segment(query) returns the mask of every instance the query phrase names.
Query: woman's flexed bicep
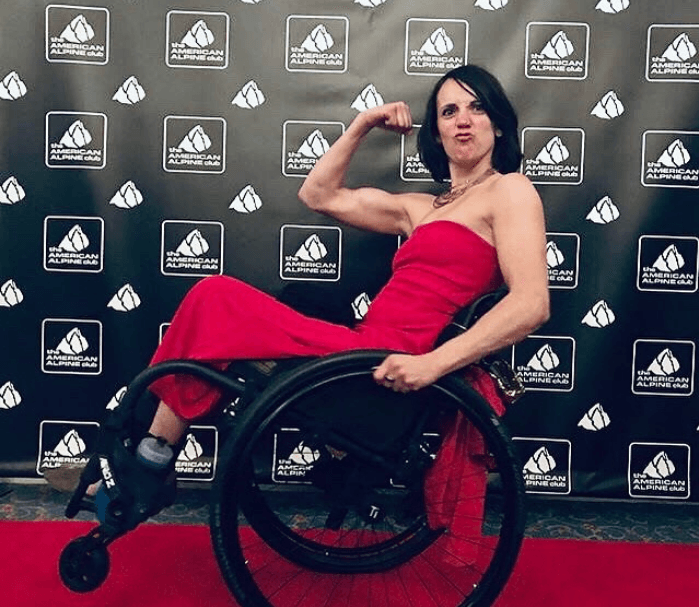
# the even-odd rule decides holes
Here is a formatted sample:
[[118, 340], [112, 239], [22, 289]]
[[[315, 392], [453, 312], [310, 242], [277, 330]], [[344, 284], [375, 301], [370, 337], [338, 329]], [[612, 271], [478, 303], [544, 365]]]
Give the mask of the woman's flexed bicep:
[[318, 161], [307, 177], [299, 191], [299, 198], [311, 209], [331, 216], [343, 222], [362, 228], [385, 233], [406, 233], [410, 228], [410, 207], [414, 195], [392, 194], [380, 189], [365, 187], [353, 189], [345, 187], [345, 178], [351, 160], [366, 134], [375, 127], [400, 133], [408, 133], [412, 128], [412, 118], [407, 103], [395, 102], [367, 110], [358, 115], [345, 132]]

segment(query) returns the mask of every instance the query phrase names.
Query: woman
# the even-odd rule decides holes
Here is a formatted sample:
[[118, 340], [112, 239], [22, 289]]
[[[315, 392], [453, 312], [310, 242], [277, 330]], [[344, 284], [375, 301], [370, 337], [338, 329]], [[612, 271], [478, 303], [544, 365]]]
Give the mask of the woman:
[[[300, 188], [299, 197], [309, 208], [359, 228], [408, 237], [394, 260], [394, 276], [373, 302], [366, 317], [355, 330], [304, 317], [245, 284], [228, 277], [213, 277], [199, 282], [185, 298], [152, 362], [181, 358], [203, 360], [222, 367], [231, 359], [321, 355], [336, 351], [364, 348], [383, 348], [406, 352], [388, 356], [373, 374], [377, 383], [401, 392], [419, 389], [450, 373], [524, 338], [548, 319], [549, 304], [545, 255], [545, 227], [541, 200], [529, 180], [517, 172], [520, 161], [516, 115], [499, 82], [484, 69], [469, 65], [448, 72], [434, 87], [418, 139], [420, 157], [438, 183], [451, 179], [451, 189], [437, 197], [423, 193], [392, 194], [372, 187], [348, 188], [343, 185], [349, 164], [365, 136], [375, 127], [404, 134], [412, 130], [411, 112], [404, 102], [389, 103], [360, 113], [343, 134], [317, 163]], [[217, 401], [217, 391], [193, 378], [165, 377], [151, 387], [161, 400], [150, 432], [176, 445], [191, 420], [206, 414]], [[507, 296], [465, 333], [432, 350], [435, 339], [456, 311], [483, 293], [498, 287], [504, 279], [509, 291]]]
[[[451, 188], [438, 197], [422, 193], [393, 194], [374, 188], [349, 189], [343, 185], [349, 163], [364, 138], [374, 127], [407, 134], [412, 128], [412, 117], [405, 102], [392, 103], [361, 112], [343, 134], [315, 165], [298, 193], [301, 200], [312, 209], [359, 228], [407, 237], [394, 257], [392, 277], [372, 303], [362, 322], [354, 329], [307, 317], [248, 285], [230, 277], [218, 276], [202, 280], [187, 293], [151, 362], [193, 358], [223, 369], [232, 359], [267, 359], [320, 355], [352, 349], [386, 349], [403, 353], [388, 355], [375, 371], [373, 379], [387, 388], [401, 392], [417, 390], [523, 338], [547, 320], [549, 312], [544, 222], [541, 200], [527, 178], [515, 172], [521, 160], [515, 114], [498, 81], [481, 67], [463, 66], [448, 73], [434, 86], [418, 141], [421, 158], [438, 183], [451, 179]], [[444, 437], [437, 459], [424, 480], [431, 526], [455, 529], [466, 521], [481, 521], [483, 501], [453, 499], [485, 482], [485, 469], [477, 460], [479, 446], [458, 418]], [[149, 431], [161, 446], [178, 445], [191, 421], [209, 413], [219, 401], [219, 391], [197, 378], [179, 375], [161, 378], [150, 387], [160, 401]], [[501, 286], [504, 280], [509, 293], [469, 330], [433, 350], [436, 339], [455, 313], [478, 297]], [[151, 515], [163, 506], [158, 489], [167, 477], [156, 478], [129, 461], [124, 463], [126, 492], [142, 497]], [[504, 409], [491, 378], [477, 367], [469, 370], [469, 381], [500, 414]], [[452, 554], [468, 549], [467, 545], [454, 547]], [[461, 554], [462, 563], [471, 556]], [[135, 515], [134, 524], [144, 519]]]

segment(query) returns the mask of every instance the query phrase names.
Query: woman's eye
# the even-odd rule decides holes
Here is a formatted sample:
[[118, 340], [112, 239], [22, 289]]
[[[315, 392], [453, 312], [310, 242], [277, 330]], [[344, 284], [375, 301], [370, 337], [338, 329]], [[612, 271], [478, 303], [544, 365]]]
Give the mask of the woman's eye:
[[472, 109], [473, 111], [478, 113], [482, 113], [485, 111], [483, 106], [480, 102], [476, 102], [472, 104]]
[[449, 116], [453, 114], [454, 112], [454, 108], [452, 107], [447, 107], [449, 108], [444, 108], [442, 112], [442, 116]]

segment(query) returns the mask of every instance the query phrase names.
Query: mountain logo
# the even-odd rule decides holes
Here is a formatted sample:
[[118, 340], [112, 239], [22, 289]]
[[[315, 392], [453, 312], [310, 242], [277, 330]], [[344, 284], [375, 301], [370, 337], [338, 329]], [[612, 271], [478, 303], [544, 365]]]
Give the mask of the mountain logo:
[[78, 223], [71, 228], [58, 245], [58, 249], [63, 252], [78, 253], [84, 251], [90, 244], [89, 237], [88, 239]]
[[630, 5], [630, 0], [600, 0], [595, 7], [596, 10], [609, 14], [617, 14], [627, 9]]
[[447, 19], [433, 19], [411, 18], [406, 21], [405, 50], [405, 73], [409, 75], [441, 75], [452, 69], [467, 64], [469, 33], [469, 24], [467, 20]]
[[699, 82], [699, 25], [675, 25], [655, 24], [648, 27], [646, 61], [646, 79], [650, 81], [681, 82]]
[[120, 288], [119, 289], [110, 300], [107, 305], [110, 308], [116, 311], [125, 312], [129, 312], [134, 310], [140, 306], [141, 302], [140, 298], [131, 285], [127, 283]]
[[42, 372], [49, 374], [98, 375], [102, 372], [102, 326], [99, 321], [80, 319], [45, 319], [42, 323]]
[[229, 206], [230, 209], [242, 214], [249, 214], [259, 210], [262, 206], [262, 201], [260, 197], [256, 192], [252, 185], [248, 184], [238, 193]]
[[0, 99], [3, 99], [13, 101], [19, 99], [27, 94], [27, 89], [26, 85], [19, 76], [16, 71], [12, 71], [0, 81]]
[[289, 15], [286, 21], [286, 53], [285, 68], [291, 72], [342, 73], [347, 72], [348, 64], [349, 36], [349, 19], [344, 16], [319, 16]]
[[323, 156], [334, 142], [343, 134], [345, 129], [343, 123], [333, 122], [317, 122], [295, 121], [290, 120], [283, 123], [282, 148], [282, 175], [289, 177], [304, 177], [312, 170], [319, 158]]
[[582, 320], [582, 324], [592, 328], [603, 328], [609, 326], [615, 322], [616, 318], [614, 313], [605, 300], [600, 300], [592, 306], [592, 307], [585, 315]]
[[110, 200], [109, 204], [121, 209], [132, 209], [141, 204], [144, 199], [142, 194], [133, 181], [129, 180], [123, 184]]
[[522, 130], [522, 147], [524, 155], [522, 166], [523, 173], [527, 176], [536, 184], [578, 185], [582, 183], [583, 177], [585, 142], [585, 133], [582, 129], [570, 128], [528, 127]]
[[340, 268], [342, 233], [339, 227], [288, 225], [281, 227], [280, 252], [280, 277], [285, 280], [328, 281], [338, 281], [340, 277]]
[[368, 8], [375, 8], [385, 3], [388, 0], [354, 0], [355, 3], [363, 7]]
[[175, 468], [178, 480], [213, 481], [218, 454], [218, 429], [213, 426], [199, 426], [195, 425], [189, 427], [184, 445], [176, 457]]
[[558, 494], [568, 494], [571, 490], [571, 444], [569, 440], [536, 438], [514, 437], [513, 442], [520, 456], [521, 461], [525, 462], [522, 470], [527, 493]]
[[680, 139], [675, 139], [663, 152], [656, 162], [666, 168], [679, 168], [684, 166], [692, 159], [688, 151]]
[[606, 93], [591, 110], [591, 115], [592, 115], [604, 120], [611, 120], [620, 116], [626, 111], [616, 92], [612, 90]]
[[191, 462], [197, 459], [203, 455], [203, 447], [197, 441], [193, 433], [189, 433], [187, 436], [185, 445], [177, 456], [177, 462]]
[[185, 237], [177, 248], [175, 253], [187, 257], [200, 257], [206, 253], [207, 253], [210, 247], [208, 243], [201, 233], [199, 229], [194, 229]]
[[10, 279], [0, 286], [0, 307], [13, 307], [20, 304], [24, 300], [24, 295], [17, 285], [14, 280]]
[[380, 106], [384, 104], [384, 99], [373, 84], [369, 84], [360, 92], [351, 105], [351, 108], [359, 112], [365, 111], [365, 110]]
[[147, 96], [145, 91], [135, 76], [130, 76], [122, 83], [111, 99], [125, 105], [134, 105], [140, 102]]
[[264, 94], [254, 80], [250, 80], [238, 91], [232, 100], [231, 104], [242, 109], [254, 109], [265, 103], [266, 99]]
[[317, 449], [306, 444], [301, 437], [301, 432], [294, 428], [283, 428], [274, 434], [272, 479], [275, 483], [286, 484], [304, 484], [309, 482], [306, 478], [307, 474], [313, 470], [314, 466], [321, 458], [321, 452]]
[[591, 222], [596, 224], [605, 225], [617, 220], [620, 216], [620, 212], [617, 206], [609, 196], [604, 196], [603, 198], [596, 202], [586, 216], [586, 219]]
[[693, 394], [693, 388], [695, 364], [695, 343], [691, 341], [673, 340], [639, 340], [634, 341], [633, 352], [632, 393], [642, 395], [689, 396]]
[[39, 444], [36, 470], [39, 475], [43, 475], [45, 470], [56, 468], [66, 465], [85, 466], [97, 443], [97, 438], [99, 430], [99, 424], [95, 422], [78, 422], [45, 420], [40, 423], [39, 434]]
[[558, 60], [566, 59], [575, 52], [574, 46], [566, 34], [563, 30], [559, 30], [546, 44], [540, 52], [540, 54], [549, 59]]
[[502, 9], [507, 5], [509, 0], [476, 0], [474, 6], [481, 9], [491, 11], [496, 11]]
[[579, 270], [580, 242], [579, 235], [571, 233], [547, 233], [546, 258], [548, 273], [549, 289], [574, 289], [578, 286]]
[[127, 390], [127, 386], [123, 386], [118, 390], [106, 405], [106, 410], [111, 411], [115, 409], [120, 405]]
[[47, 61], [57, 63], [71, 63], [105, 65], [109, 60], [110, 30], [110, 13], [106, 8], [82, 6], [52, 5], [47, 6], [45, 14], [45, 52]]
[[687, 444], [665, 443], [645, 443], [638, 442], [629, 444], [628, 484], [630, 497], [643, 498], [676, 499], [687, 499], [690, 495], [690, 480], [689, 476], [690, 458], [690, 448]]
[[317, 462], [320, 458], [320, 451], [310, 448], [302, 440], [296, 447], [289, 456], [289, 461], [295, 464], [300, 465], [311, 466]]
[[528, 390], [539, 391], [569, 392], [573, 390], [575, 371], [575, 341], [572, 337], [558, 336], [543, 336], [533, 335], [515, 345], [512, 350], [512, 366]]
[[525, 74], [528, 79], [549, 79], [582, 80], [587, 79], [589, 68], [590, 28], [587, 23], [554, 22], [530, 22], [527, 26], [526, 33], [525, 56]]
[[699, 131], [647, 131], [643, 133], [642, 152], [642, 184], [647, 187], [656, 187], [699, 188]]
[[167, 13], [166, 28], [166, 66], [173, 68], [212, 69], [224, 69], [228, 67], [230, 38], [230, 18], [228, 14], [221, 12], [200, 12], [172, 10]]
[[569, 151], [559, 136], [555, 136], [549, 140], [545, 146], [541, 150], [536, 157], [536, 161], [548, 165], [559, 165], [569, 158], [570, 154]]
[[693, 41], [689, 37], [687, 33], [682, 33], [676, 37], [670, 45], [666, 49], [662, 55], [662, 58], [671, 62], [686, 62], [697, 56], [697, 48]]
[[171, 220], [167, 220], [162, 223], [161, 236], [161, 271], [164, 275], [185, 276], [207, 276], [223, 273], [224, 229], [223, 224], [219, 222], [191, 222]]
[[422, 163], [417, 147], [417, 139], [421, 124], [415, 124], [411, 133], [401, 135], [401, 157], [400, 176], [403, 181], [410, 182], [425, 182], [434, 183], [429, 171], [426, 166]]
[[216, 117], [168, 116], [164, 119], [163, 152], [163, 169], [168, 172], [180, 172], [210, 174], [220, 174], [226, 171], [226, 146], [227, 124], [224, 118]]
[[553, 471], [556, 467], [556, 462], [545, 447], [540, 447], [529, 459], [526, 463], [523, 470], [530, 473], [544, 475]]
[[359, 295], [352, 301], [351, 306], [354, 318], [359, 321], [362, 320], [367, 313], [371, 304], [371, 300], [366, 292], [364, 292]]
[[558, 247], [555, 242], [549, 241], [546, 245], [546, 255], [547, 267], [550, 269], [556, 268], [565, 262], [565, 257]]
[[9, 380], [0, 387], [0, 410], [8, 410], [17, 407], [22, 401], [22, 397], [13, 384]]
[[104, 250], [104, 219], [97, 217], [65, 216], [47, 216], [44, 221], [44, 269], [48, 271], [81, 272], [98, 273], [103, 270]]
[[14, 176], [9, 176], [0, 186], [0, 204], [12, 205], [22, 201], [26, 196], [26, 192]]
[[594, 432], [600, 431], [608, 427], [611, 423], [611, 419], [600, 403], [595, 403], [585, 414], [578, 423], [578, 426], [586, 430]]
[[699, 261], [699, 238], [695, 237], [661, 236], [645, 235], [639, 237], [637, 283], [637, 288], [641, 291], [696, 293], [698, 289]]
[[49, 112], [46, 117], [45, 165], [50, 168], [65, 169], [103, 169], [106, 165], [107, 117], [102, 113]]

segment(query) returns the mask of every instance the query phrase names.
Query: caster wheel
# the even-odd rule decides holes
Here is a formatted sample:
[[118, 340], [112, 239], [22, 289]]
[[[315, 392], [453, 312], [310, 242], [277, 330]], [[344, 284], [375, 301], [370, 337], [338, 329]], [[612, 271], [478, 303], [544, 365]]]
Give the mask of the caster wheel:
[[110, 565], [108, 552], [103, 546], [89, 547], [90, 542], [84, 538], [80, 538], [69, 543], [63, 550], [59, 559], [59, 574], [66, 587], [75, 592], [81, 593], [93, 591], [101, 585], [107, 577]]

